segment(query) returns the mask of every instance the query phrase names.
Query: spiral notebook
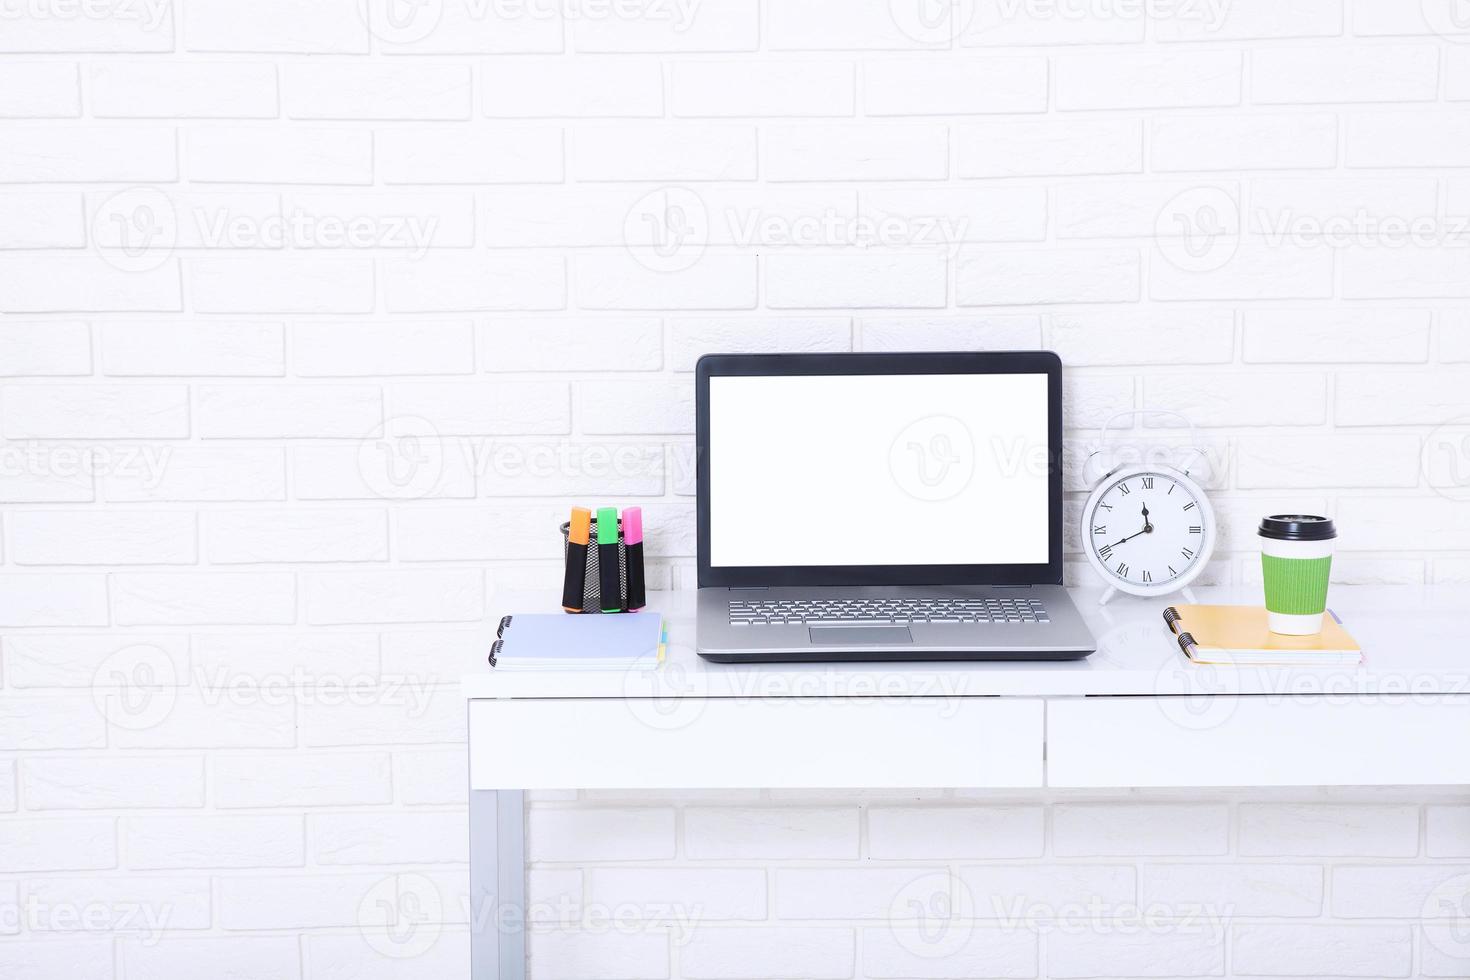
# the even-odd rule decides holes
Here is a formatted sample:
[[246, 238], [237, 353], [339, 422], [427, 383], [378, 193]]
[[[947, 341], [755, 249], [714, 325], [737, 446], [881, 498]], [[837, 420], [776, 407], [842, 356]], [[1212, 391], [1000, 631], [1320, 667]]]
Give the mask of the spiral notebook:
[[634, 613], [574, 615], [555, 614], [516, 614], [502, 618], [489, 654], [490, 665], [499, 669], [620, 669], [661, 663], [665, 655], [667, 636], [662, 616], [657, 613]]
[[1267, 609], [1257, 606], [1179, 605], [1166, 609], [1163, 616], [1186, 656], [1198, 663], [1247, 665], [1304, 665], [1327, 666], [1354, 665], [1362, 663], [1362, 649], [1332, 612], [1327, 612], [1321, 634], [1313, 636], [1291, 636], [1270, 632]]

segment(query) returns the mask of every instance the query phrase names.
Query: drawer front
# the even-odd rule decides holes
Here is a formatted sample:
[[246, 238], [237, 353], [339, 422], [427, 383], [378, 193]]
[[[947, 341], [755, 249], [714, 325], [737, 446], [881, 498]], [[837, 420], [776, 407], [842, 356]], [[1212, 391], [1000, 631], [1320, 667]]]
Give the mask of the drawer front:
[[923, 698], [899, 699], [782, 699], [634, 700], [474, 700], [469, 702], [471, 788], [477, 789], [626, 788], [805, 788], [1041, 787], [1044, 708], [1039, 700]]
[[1236, 698], [1106, 698], [1051, 701], [1047, 713], [1047, 785], [1055, 787], [1103, 787], [1365, 785], [1470, 784], [1470, 698], [1457, 696], [1432, 699], [1364, 699], [1248, 697]]

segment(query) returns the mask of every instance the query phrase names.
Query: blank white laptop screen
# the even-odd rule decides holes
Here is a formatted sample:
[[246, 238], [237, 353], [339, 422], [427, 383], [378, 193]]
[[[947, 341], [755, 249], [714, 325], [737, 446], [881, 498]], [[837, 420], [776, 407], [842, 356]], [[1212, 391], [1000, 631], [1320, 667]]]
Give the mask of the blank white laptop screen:
[[719, 567], [1004, 564], [1047, 564], [1049, 555], [1048, 379], [1045, 374], [712, 377], [709, 382], [710, 564]]

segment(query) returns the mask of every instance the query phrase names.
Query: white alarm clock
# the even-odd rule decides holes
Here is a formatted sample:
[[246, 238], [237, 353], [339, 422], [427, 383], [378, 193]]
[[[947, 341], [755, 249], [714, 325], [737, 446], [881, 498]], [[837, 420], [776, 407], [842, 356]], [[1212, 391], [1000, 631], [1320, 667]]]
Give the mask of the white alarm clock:
[[[1090, 564], [1109, 587], [1101, 601], [1105, 603], [1119, 591], [1142, 597], [1155, 597], [1185, 590], [1206, 567], [1217, 541], [1217, 527], [1213, 509], [1202, 487], [1184, 470], [1155, 461], [1116, 466], [1096, 480], [1082, 513], [1081, 540]], [[1122, 414], [1171, 414], [1144, 412]]]

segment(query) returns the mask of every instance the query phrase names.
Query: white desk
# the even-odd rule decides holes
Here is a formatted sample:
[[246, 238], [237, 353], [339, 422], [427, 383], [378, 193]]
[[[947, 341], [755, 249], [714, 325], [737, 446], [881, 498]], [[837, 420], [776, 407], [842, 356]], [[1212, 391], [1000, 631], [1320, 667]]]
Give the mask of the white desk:
[[[997, 788], [1470, 784], [1470, 623], [1470, 588], [1335, 588], [1331, 604], [1367, 651], [1367, 663], [1351, 668], [1215, 668], [1189, 664], [1161, 620], [1166, 601], [1122, 599], [1100, 609], [1095, 591], [1074, 593], [1100, 644], [1086, 660], [1048, 663], [899, 663], [730, 665], [705, 662], [692, 651], [694, 602], [690, 593], [657, 594], [651, 607], [669, 620], [668, 661], [659, 670], [503, 672], [480, 669], [465, 677], [470, 748], [471, 887], [476, 909], [499, 909], [502, 915], [477, 914], [473, 954], [474, 980], [524, 978], [525, 940], [518, 913], [525, 903], [525, 790], [551, 788]], [[503, 596], [502, 609], [486, 627], [486, 650], [501, 613], [555, 611], [555, 596]], [[1197, 589], [1204, 603], [1259, 602], [1257, 588]]]

